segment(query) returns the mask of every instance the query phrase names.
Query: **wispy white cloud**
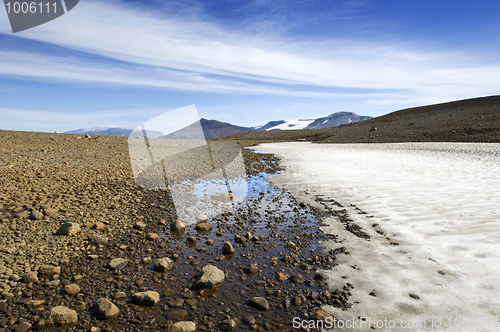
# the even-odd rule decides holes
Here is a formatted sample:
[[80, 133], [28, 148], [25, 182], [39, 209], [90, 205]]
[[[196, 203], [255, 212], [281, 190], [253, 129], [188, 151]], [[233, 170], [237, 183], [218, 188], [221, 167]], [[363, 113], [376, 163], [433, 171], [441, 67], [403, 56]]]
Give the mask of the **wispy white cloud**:
[[[291, 89], [281, 86], [270, 86], [258, 81], [249, 83], [211, 76], [205, 76], [199, 73], [173, 70], [148, 66], [130, 66], [124, 67], [120, 65], [106, 64], [85, 61], [73, 58], [69, 58], [46, 55], [0, 51], [0, 56], [3, 64], [0, 68], [0, 76], [22, 77], [47, 82], [59, 82], [89, 84], [154, 87], [176, 90], [222, 93], [241, 93], [252, 94], [320, 98], [351, 97], [361, 96], [361, 94], [352, 92], [343, 92], [339, 93], [316, 91], [312, 89], [301, 90]], [[371, 96], [386, 95], [385, 93], [375, 93]]]
[[[316, 98], [359, 97], [368, 98], [367, 103], [410, 103], [435, 102], [498, 93], [500, 85], [500, 64], [480, 65], [465, 54], [419, 48], [419, 44], [393, 42], [330, 40], [294, 41], [278, 36], [247, 34], [243, 31], [228, 31], [194, 14], [188, 21], [183, 17], [166, 17], [118, 2], [85, 1], [78, 4], [78, 9], [42, 26], [56, 33], [39, 34], [27, 31], [18, 35], [128, 62], [128, 66], [103, 64], [86, 60], [53, 56], [3, 52], [0, 56], [0, 75], [31, 77], [37, 79], [120, 85], [148, 86], [193, 91], [299, 96]], [[329, 88], [362, 89], [362, 91], [338, 93], [326, 92]], [[387, 90], [374, 94], [372, 90]], [[297, 91], [297, 85], [301, 85], [301, 91]]]
[[62, 112], [31, 110], [24, 109], [0, 108], [1, 120], [0, 129], [31, 131], [62, 132], [82, 128], [105, 127], [116, 127], [132, 129], [158, 115], [171, 111], [171, 109], [152, 108], [115, 110], [92, 112]]

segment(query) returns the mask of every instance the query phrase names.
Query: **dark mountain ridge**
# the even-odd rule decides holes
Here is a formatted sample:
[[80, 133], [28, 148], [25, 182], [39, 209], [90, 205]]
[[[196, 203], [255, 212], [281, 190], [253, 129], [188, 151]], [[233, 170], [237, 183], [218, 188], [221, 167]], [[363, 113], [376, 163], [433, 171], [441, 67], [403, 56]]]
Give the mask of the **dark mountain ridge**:
[[489, 96], [405, 109], [397, 111], [361, 122], [335, 127], [315, 129], [257, 132], [228, 136], [221, 139], [239, 142], [243, 145], [255, 145], [261, 143], [303, 140], [321, 143], [381, 143], [404, 142], [493, 142], [500, 143], [500, 96]]

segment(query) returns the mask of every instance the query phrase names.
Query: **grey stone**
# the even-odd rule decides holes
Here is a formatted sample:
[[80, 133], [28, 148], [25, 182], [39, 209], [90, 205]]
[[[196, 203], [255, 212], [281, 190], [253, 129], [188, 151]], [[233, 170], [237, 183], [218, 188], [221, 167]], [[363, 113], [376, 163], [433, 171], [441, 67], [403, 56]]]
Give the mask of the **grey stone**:
[[108, 243], [108, 238], [102, 236], [97, 234], [92, 234], [89, 236], [89, 240], [90, 240], [96, 244], [103, 245]]
[[23, 277], [23, 280], [25, 283], [38, 282], [38, 274], [39, 273], [30, 271], [31, 272], [27, 272]]
[[224, 319], [226, 320], [222, 321], [221, 326], [222, 331], [232, 331], [234, 330], [236, 326], [236, 322], [232, 319]]
[[134, 226], [134, 228], [141, 230], [145, 229], [147, 225], [143, 222], [137, 222]]
[[315, 280], [321, 281], [325, 281], [329, 279], [329, 276], [327, 274], [323, 273], [317, 273], [314, 277]]
[[132, 303], [140, 305], [151, 306], [153, 306], [160, 302], [159, 293], [155, 291], [147, 291], [145, 292], [141, 292], [135, 293], [132, 297]]
[[29, 309], [33, 309], [45, 304], [46, 304], [46, 301], [44, 300], [29, 300], [27, 303], [27, 305]]
[[185, 226], [180, 220], [176, 219], [172, 224], [171, 227], [171, 231], [177, 232], [181, 232], [185, 230]]
[[222, 251], [223, 254], [227, 255], [234, 254], [234, 250], [235, 251], [232, 245], [229, 241], [226, 241], [223, 246]]
[[60, 275], [61, 267], [59, 266], [58, 266], [45, 265], [41, 266], [38, 272], [38, 276], [42, 278], [51, 278], [55, 275]]
[[81, 229], [79, 224], [78, 223], [68, 222], [62, 225], [61, 225], [57, 232], [58, 235], [62, 235], [69, 236], [75, 235], [76, 233], [80, 232]]
[[118, 292], [114, 295], [115, 300], [116, 299], [122, 299], [127, 297], [126, 293], [122, 291], [120, 291]]
[[167, 319], [169, 319], [175, 321], [184, 321], [188, 315], [188, 313], [186, 310], [182, 309], [175, 309], [171, 310], [168, 310], [167, 314], [166, 315]]
[[196, 225], [196, 230], [203, 231], [211, 231], [213, 226], [206, 222], [201, 222]]
[[119, 308], [109, 300], [104, 298], [100, 298], [95, 304], [95, 308], [98, 319], [102, 320], [106, 320], [111, 319], [117, 316], [120, 312]]
[[38, 211], [36, 211], [36, 210], [32, 212], [30, 216], [30, 219], [35, 220], [40, 220], [44, 218], [44, 214], [42, 212]]
[[265, 298], [261, 297], [253, 297], [249, 299], [249, 305], [261, 311], [265, 311], [269, 309], [269, 304], [268, 302]]
[[291, 275], [290, 280], [295, 284], [300, 284], [304, 283], [305, 280], [303, 276], [299, 274], [296, 274], [292, 276]]
[[66, 307], [62, 306], [53, 307], [50, 311], [49, 319], [50, 325], [58, 327], [66, 327], [76, 325], [78, 321], [78, 317], [77, 312]]
[[170, 331], [173, 332], [195, 332], [197, 329], [197, 324], [191, 321], [179, 321], [181, 322], [177, 322], [172, 325]]
[[225, 279], [225, 275], [223, 271], [218, 268], [210, 264], [203, 267], [198, 277], [198, 280], [195, 282], [194, 287], [196, 289], [211, 289], [215, 288], [223, 283]]
[[47, 207], [49, 208], [44, 208], [44, 213], [46, 216], [51, 217], [55, 215], [56, 213], [57, 215], [58, 210], [57, 208], [53, 208]]
[[182, 306], [184, 304], [185, 300], [181, 298], [177, 298], [175, 299], [171, 299], [168, 303], [169, 306], [173, 308], [178, 308]]
[[164, 272], [171, 269], [173, 267], [174, 263], [172, 260], [166, 257], [164, 258], [162, 258], [155, 261], [153, 270], [159, 272]]
[[254, 325], [256, 322], [255, 317], [251, 315], [246, 315], [245, 317], [244, 315], [244, 320], [246, 324], [250, 325]]
[[77, 284], [69, 284], [65, 286], [65, 291], [67, 294], [71, 296], [75, 296], [80, 293], [81, 289], [80, 288]]
[[57, 279], [55, 280], [48, 281], [43, 284], [47, 287], [52, 288], [56, 288], [59, 284], [61, 282]]
[[126, 259], [122, 258], [115, 258], [109, 263], [109, 267], [113, 270], [119, 270], [125, 267], [128, 263], [128, 262]]
[[25, 332], [29, 330], [32, 326], [32, 324], [26, 321], [20, 323], [15, 327], [14, 332]]

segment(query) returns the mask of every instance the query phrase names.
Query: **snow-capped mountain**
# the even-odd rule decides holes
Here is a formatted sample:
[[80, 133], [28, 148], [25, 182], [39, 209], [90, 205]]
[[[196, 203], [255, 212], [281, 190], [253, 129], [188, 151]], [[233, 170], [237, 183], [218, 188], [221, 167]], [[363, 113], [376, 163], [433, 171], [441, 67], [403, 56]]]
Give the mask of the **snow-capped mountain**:
[[317, 129], [333, 127], [362, 121], [367, 120], [373, 118], [369, 116], [360, 116], [355, 113], [351, 112], [337, 112], [325, 117], [318, 118], [307, 126], [306, 129]]
[[324, 117], [313, 117], [297, 119], [270, 121], [265, 126], [253, 127], [257, 131], [285, 130], [306, 129], [318, 129], [338, 126], [341, 125], [358, 122], [373, 118], [369, 116], [360, 116], [352, 112], [338, 112]]
[[263, 126], [253, 127], [258, 131], [284, 130], [306, 129], [310, 124], [314, 122], [321, 117], [314, 117], [310, 118], [292, 119], [286, 120], [272, 121]]
[[[290, 130], [309, 129], [318, 129], [331, 127], [368, 120], [371, 116], [360, 116], [352, 112], [338, 112], [324, 117], [311, 117], [294, 119], [271, 121], [262, 126], [252, 127], [244, 127], [214, 120], [208, 120], [203, 118], [196, 122], [186, 127], [167, 135], [158, 131], [147, 131], [147, 137], [154, 138], [158, 137], [172, 139], [187, 139], [192, 138], [198, 131], [200, 124], [206, 139], [211, 139], [233, 134], [255, 131]], [[129, 136], [133, 129], [118, 128], [116, 127], [98, 127], [96, 128], [84, 128], [66, 132], [64, 133], [75, 134], [101, 135], [124, 136]]]

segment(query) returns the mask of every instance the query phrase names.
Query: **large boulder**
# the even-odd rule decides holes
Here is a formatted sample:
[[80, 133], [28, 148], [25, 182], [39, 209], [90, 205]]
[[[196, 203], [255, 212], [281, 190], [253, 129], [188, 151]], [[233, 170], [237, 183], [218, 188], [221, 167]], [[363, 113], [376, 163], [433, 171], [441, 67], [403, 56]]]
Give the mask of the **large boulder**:
[[146, 239], [149, 241], [157, 241], [159, 239], [159, 235], [156, 233], [149, 233], [146, 235]]
[[205, 232], [213, 230], [212, 229], [212, 225], [206, 222], [201, 222], [196, 225], [196, 230]]
[[42, 212], [38, 211], [37, 212], [36, 210], [31, 213], [30, 218], [32, 220], [40, 220], [44, 218], [44, 214]]
[[78, 223], [68, 222], [59, 227], [56, 234], [59, 235], [71, 236], [76, 234], [76, 233], [80, 232], [81, 229], [79, 224]]
[[174, 263], [171, 259], [164, 257], [166, 258], [162, 258], [155, 261], [153, 270], [159, 272], [164, 272], [169, 270], [173, 267]]
[[23, 277], [23, 281], [27, 283], [36, 282], [38, 282], [38, 274], [37, 272], [29, 271]]
[[261, 297], [253, 297], [249, 299], [249, 305], [261, 311], [265, 311], [269, 309], [269, 304], [268, 302], [265, 298]]
[[44, 265], [42, 266], [41, 266], [38, 272], [38, 277], [43, 278], [51, 278], [55, 275], [60, 275], [61, 270], [61, 266]]
[[119, 308], [109, 300], [104, 298], [100, 298], [95, 304], [95, 308], [98, 319], [102, 320], [106, 320], [111, 319], [117, 316], [120, 312]]
[[69, 284], [65, 286], [65, 292], [70, 296], [75, 296], [79, 294], [81, 290], [79, 286], [76, 284]]
[[44, 329], [50, 327], [63, 327], [61, 328], [72, 327], [78, 323], [78, 316], [77, 312], [66, 307], [62, 306], [57, 306], [52, 308], [51, 308], [49, 316], [46, 320], [41, 320], [38, 325], [38, 329]]
[[194, 286], [195, 289], [213, 289], [223, 284], [225, 279], [225, 275], [223, 271], [216, 267], [212, 265], [208, 264], [209, 265], [204, 266], [199, 274], [198, 279], [195, 283]]
[[228, 241], [226, 241], [223, 246], [222, 251], [223, 254], [225, 255], [229, 255], [234, 254], [234, 248], [230, 242]]
[[73, 310], [63, 306], [58, 306], [51, 309], [49, 318], [53, 323], [54, 326], [60, 327], [76, 325], [78, 321], [78, 317], [77, 312]]
[[48, 208], [44, 208], [44, 214], [49, 217], [51, 217], [58, 213], [58, 209], [57, 208], [53, 208], [47, 207]]
[[314, 313], [313, 317], [315, 320], [319, 320], [326, 321], [327, 319], [331, 321], [332, 322], [334, 321], [334, 317], [332, 315], [325, 311], [321, 309], [319, 309]]
[[195, 323], [191, 321], [179, 321], [181, 322], [177, 322], [172, 325], [170, 331], [173, 332], [195, 332], [197, 329], [196, 323]]
[[176, 219], [171, 225], [171, 231], [178, 232], [183, 232], [185, 230], [185, 226], [180, 220]]
[[140, 305], [149, 306], [155, 306], [160, 300], [159, 293], [155, 291], [147, 291], [145, 292], [141, 292], [135, 293], [132, 297], [132, 303]]
[[125, 267], [128, 263], [128, 262], [126, 259], [122, 258], [114, 258], [109, 264], [110, 269], [113, 270], [119, 270]]

